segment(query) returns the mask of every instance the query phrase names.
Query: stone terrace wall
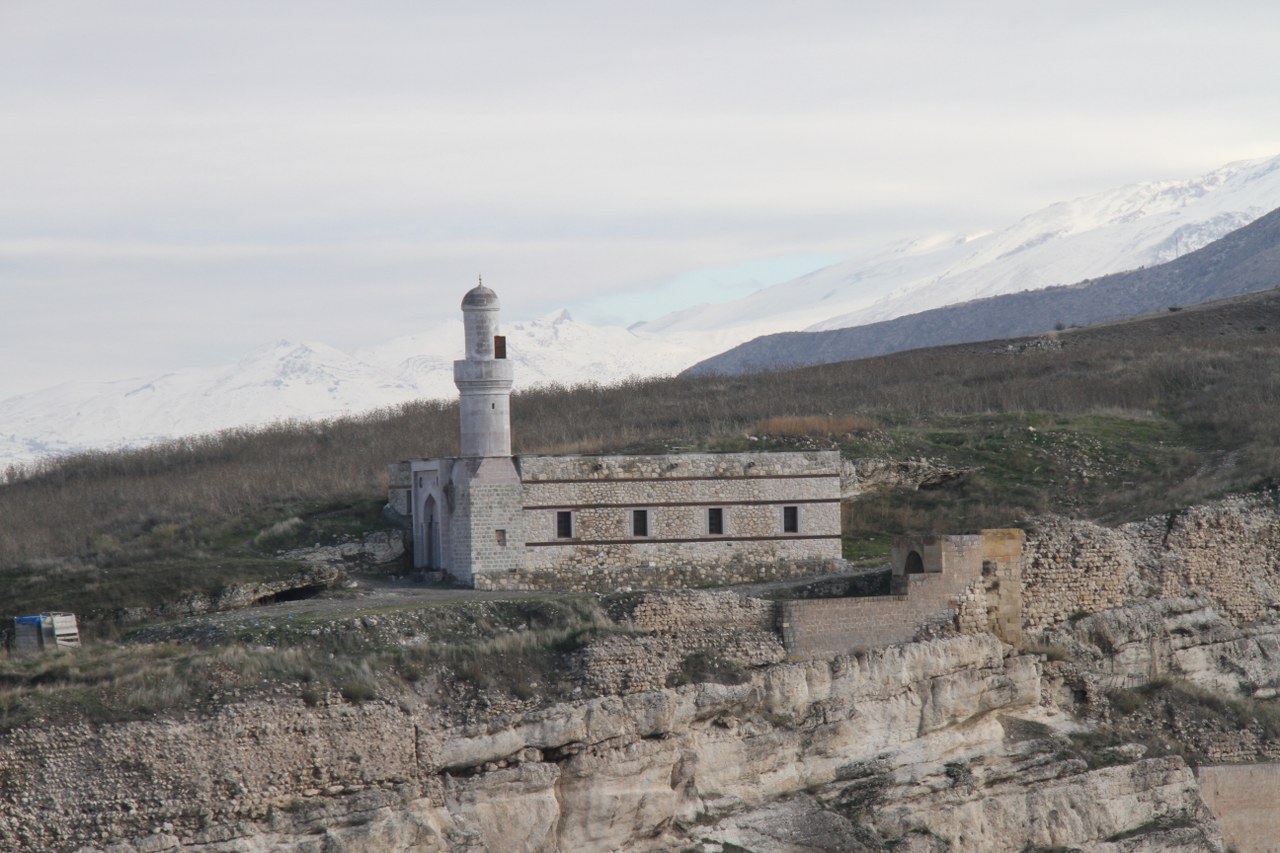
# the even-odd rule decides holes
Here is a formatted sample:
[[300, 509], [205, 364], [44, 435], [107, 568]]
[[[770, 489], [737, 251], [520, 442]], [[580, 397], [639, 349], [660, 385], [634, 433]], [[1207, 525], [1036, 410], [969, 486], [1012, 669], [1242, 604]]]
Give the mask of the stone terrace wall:
[[775, 633], [774, 603], [728, 591], [686, 591], [645, 595], [614, 605], [613, 619], [653, 635], [642, 637], [606, 637], [593, 642], [582, 651], [579, 661], [588, 684], [602, 693], [628, 694], [661, 688], [686, 679], [691, 656], [702, 656], [703, 660], [693, 662], [704, 672], [709, 668], [719, 668], [721, 677], [735, 677], [749, 667], [755, 667], [782, 661], [786, 657], [779, 636]]
[[[779, 602], [779, 625], [788, 655], [793, 659], [848, 653], [855, 650], [911, 641], [923, 632], [943, 626], [966, 633], [975, 633], [986, 629], [985, 607], [981, 605], [981, 560], [955, 558], [942, 573], [906, 575], [907, 594], [901, 595], [850, 598], [794, 600]], [[967, 615], [960, 625], [955, 625], [957, 612]], [[946, 537], [950, 539], [975, 539], [979, 537]]]
[[1214, 766], [1202, 766], [1196, 769], [1202, 797], [1221, 826], [1227, 847], [1239, 853], [1280, 853], [1280, 835], [1277, 831], [1276, 807], [1280, 800], [1280, 763]]
[[1237, 624], [1245, 624], [1280, 614], [1280, 511], [1271, 495], [1238, 496], [1112, 529], [1090, 523], [1058, 519], [1040, 519], [1028, 540], [1023, 570], [1023, 628], [1038, 631], [1077, 615], [1123, 606], [1145, 598], [1205, 597]]
[[635, 590], [663, 591], [802, 578], [838, 572], [844, 564], [837, 559], [821, 560], [799, 558], [792, 560], [782, 559], [766, 562], [744, 561], [740, 563], [723, 565], [627, 566], [513, 572], [506, 575], [476, 576], [476, 588], [492, 590], [528, 590], [584, 592], [627, 592]]

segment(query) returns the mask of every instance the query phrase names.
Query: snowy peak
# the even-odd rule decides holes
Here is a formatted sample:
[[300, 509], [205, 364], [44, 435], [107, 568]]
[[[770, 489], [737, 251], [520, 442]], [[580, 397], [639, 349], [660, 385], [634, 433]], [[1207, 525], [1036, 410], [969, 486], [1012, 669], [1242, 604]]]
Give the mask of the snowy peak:
[[696, 306], [642, 326], [651, 334], [673, 335], [712, 331], [732, 345], [763, 334], [804, 329], [832, 329], [865, 324], [981, 297], [1070, 283], [1171, 260], [1209, 243], [1280, 206], [1280, 157], [1234, 163], [1187, 181], [1145, 182], [1049, 205], [1002, 229], [970, 237], [936, 235], [887, 247], [763, 290], [735, 302]]
[[251, 353], [220, 377], [212, 389], [217, 392], [252, 394], [266, 389], [288, 392], [295, 395], [314, 395], [338, 402], [346, 399], [350, 392], [360, 393], [357, 385], [373, 382], [382, 387], [405, 385], [389, 374], [380, 376], [381, 370], [330, 346], [318, 343], [293, 343], [283, 340]]

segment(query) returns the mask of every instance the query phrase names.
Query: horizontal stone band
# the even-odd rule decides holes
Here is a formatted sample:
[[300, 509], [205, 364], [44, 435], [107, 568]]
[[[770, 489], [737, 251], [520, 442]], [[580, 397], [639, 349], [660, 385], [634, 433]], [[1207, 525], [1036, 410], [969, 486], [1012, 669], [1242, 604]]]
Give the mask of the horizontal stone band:
[[577, 546], [664, 544], [694, 543], [776, 541], [829, 539], [838, 540], [842, 537], [838, 534], [807, 535], [801, 534], [786, 534], [788, 535], [743, 537], [739, 536], [717, 536], [713, 535], [691, 538], [675, 538], [637, 537], [607, 540], [581, 539], [568, 539], [525, 543], [527, 547], [562, 546]]
[[574, 485], [589, 485], [599, 483], [682, 482], [719, 482], [728, 480], [737, 481], [745, 480], [756, 481], [771, 480], [804, 479], [839, 478], [840, 474], [815, 473], [811, 474], [723, 475], [655, 477], [638, 477], [632, 478], [611, 476], [595, 478], [588, 475], [572, 479], [521, 479], [524, 486], [573, 484]]
[[522, 507], [525, 511], [552, 510], [619, 509], [635, 509], [685, 507], [769, 506], [833, 503], [841, 503], [839, 498], [804, 498], [798, 499], [733, 500], [727, 501], [640, 502], [546, 505], [531, 505]]

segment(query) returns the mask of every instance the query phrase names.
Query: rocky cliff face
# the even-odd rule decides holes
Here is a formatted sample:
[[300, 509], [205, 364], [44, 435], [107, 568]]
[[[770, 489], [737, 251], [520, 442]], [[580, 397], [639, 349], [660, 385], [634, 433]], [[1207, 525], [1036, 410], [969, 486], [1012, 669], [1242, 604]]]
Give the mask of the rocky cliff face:
[[1215, 850], [1221, 846], [1187, 767], [1177, 758], [1139, 759], [1096, 769], [1063, 751], [1070, 721], [1048, 704], [1038, 656], [1013, 654], [993, 637], [967, 636], [887, 648], [833, 660], [768, 665], [739, 685], [699, 684], [602, 697], [459, 726], [440, 725], [425, 708], [333, 702], [315, 709], [285, 698], [227, 707], [199, 719], [14, 732], [4, 736], [0, 840], [15, 849], [105, 849], [112, 840], [131, 839], [111, 850], [296, 851], [458, 850], [463, 851], [675, 850], [705, 838], [776, 850], [870, 849], [885, 839], [904, 838], [905, 849], [1018, 850], [1030, 845], [1104, 845], [1096, 849], [1141, 849], [1106, 841], [1132, 832], [1152, 849]]

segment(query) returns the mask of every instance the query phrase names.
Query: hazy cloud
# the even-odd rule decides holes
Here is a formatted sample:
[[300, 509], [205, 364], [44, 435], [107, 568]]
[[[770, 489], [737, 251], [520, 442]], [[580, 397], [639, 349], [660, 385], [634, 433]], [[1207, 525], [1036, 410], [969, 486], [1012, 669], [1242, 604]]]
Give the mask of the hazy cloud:
[[480, 271], [501, 292], [513, 318], [566, 306], [611, 317], [648, 306], [646, 316], [787, 276], [801, 257], [817, 262], [918, 232], [988, 228], [1053, 201], [1136, 180], [1189, 176], [1230, 161], [1280, 152], [1280, 111], [1273, 79], [1280, 20], [1266, 3], [772, 3], [417, 3], [8, 0], [0, 15], [0, 395], [78, 376], [98, 377], [230, 360], [257, 343], [286, 336], [351, 346], [430, 326]]

